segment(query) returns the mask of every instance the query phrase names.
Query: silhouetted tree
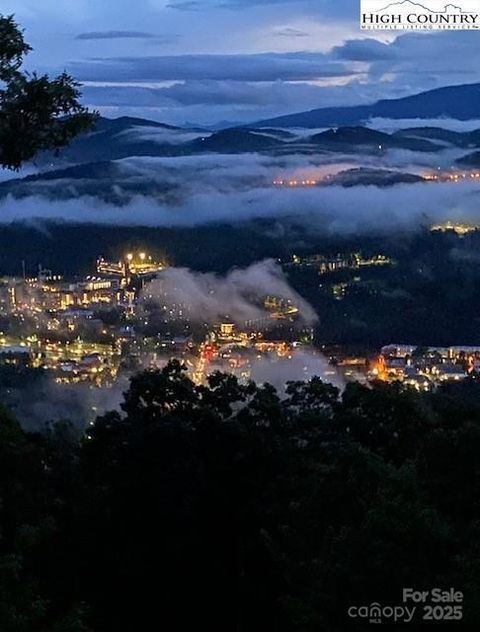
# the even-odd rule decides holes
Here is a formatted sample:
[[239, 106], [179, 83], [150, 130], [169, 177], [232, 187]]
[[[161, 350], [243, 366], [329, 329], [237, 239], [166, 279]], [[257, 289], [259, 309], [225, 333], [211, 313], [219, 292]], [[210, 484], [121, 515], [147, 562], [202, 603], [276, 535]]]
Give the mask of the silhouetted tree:
[[46, 75], [30, 74], [21, 70], [25, 55], [32, 49], [25, 41], [22, 32], [12, 16], [6, 17], [0, 16], [0, 165], [5, 168], [17, 169], [25, 162], [33, 159], [39, 152], [47, 150], [57, 150], [67, 144], [78, 134], [91, 128], [96, 119], [96, 114], [90, 112], [79, 103], [79, 84], [65, 72], [52, 80]]
[[0, 414], [0, 629], [9, 632], [85, 632], [134, 632], [152, 627], [180, 631], [205, 627], [213, 632], [306, 632], [369, 629], [347, 617], [348, 606], [372, 603], [400, 604], [403, 586], [454, 587], [465, 592], [465, 623], [476, 623], [480, 610], [479, 498], [480, 385], [474, 381], [423, 394], [393, 386], [349, 384], [342, 393], [317, 379], [289, 384], [282, 399], [271, 385], [241, 384], [234, 376], [215, 373], [204, 386], [193, 383], [180, 363], [172, 362], [163, 369], [145, 371], [132, 378], [120, 410], [101, 416], [80, 443], [67, 424], [53, 426], [41, 435], [25, 434], [9, 415]]

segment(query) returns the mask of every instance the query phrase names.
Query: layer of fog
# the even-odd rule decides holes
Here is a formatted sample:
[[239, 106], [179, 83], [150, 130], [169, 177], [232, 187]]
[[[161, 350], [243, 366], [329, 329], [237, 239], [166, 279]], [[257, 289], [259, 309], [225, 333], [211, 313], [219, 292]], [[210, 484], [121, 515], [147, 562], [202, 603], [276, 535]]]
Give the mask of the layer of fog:
[[178, 186], [182, 198], [207, 193], [245, 191], [252, 190], [260, 186], [271, 186], [274, 181], [280, 179], [321, 179], [347, 169], [357, 166], [356, 159], [351, 156], [341, 154], [312, 156], [296, 154], [281, 157], [265, 156], [256, 154], [226, 155], [208, 154], [207, 155], [169, 158], [154, 158], [134, 157], [121, 160], [116, 162], [122, 171], [123, 177], [169, 184]]
[[452, 169], [457, 159], [465, 155], [466, 151], [456, 147], [448, 147], [440, 151], [431, 153], [414, 151], [403, 149], [391, 149], [380, 154], [376, 152], [322, 152], [314, 154], [293, 153], [279, 156], [272, 156], [253, 153], [232, 155], [209, 154], [181, 157], [162, 158], [150, 157], [131, 157], [115, 162], [124, 170], [126, 178], [133, 173], [138, 177], [144, 177], [152, 180], [167, 181], [181, 185], [185, 190], [222, 189], [231, 188], [239, 182], [245, 187], [262, 177], [267, 184], [279, 178], [295, 178], [308, 173], [317, 179], [354, 167], [364, 167], [407, 171], [415, 173], [431, 169]]
[[241, 325], [248, 321], [262, 320], [268, 315], [262, 304], [267, 296], [273, 296], [290, 301], [299, 308], [299, 317], [304, 324], [312, 324], [318, 319], [313, 309], [289, 284], [281, 267], [272, 260], [265, 260], [256, 263], [245, 269], [234, 269], [224, 276], [219, 276], [212, 273], [198, 273], [185, 268], [169, 268], [146, 286], [143, 292], [144, 299], [157, 301], [161, 305], [181, 305], [191, 320], [213, 325], [226, 319]]
[[[122, 206], [107, 203], [97, 197], [82, 195], [82, 180], [68, 179], [35, 183], [37, 195], [18, 199], [8, 195], [0, 201], [0, 222], [40, 219], [120, 225], [170, 226], [195, 226], [213, 222], [240, 222], [258, 218], [276, 218], [289, 217], [322, 231], [346, 231], [395, 230], [399, 228], [413, 228], [425, 220], [438, 221], [457, 219], [477, 220], [478, 196], [479, 188], [477, 182], [400, 184], [392, 187], [358, 186], [347, 188], [332, 186], [291, 189], [272, 186], [272, 181], [280, 179], [321, 179], [353, 167], [385, 168], [414, 173], [431, 172], [439, 168], [448, 170], [463, 152], [459, 149], [449, 149], [438, 152], [428, 153], [399, 150], [358, 154], [322, 153], [313, 155], [295, 154], [284, 156], [268, 156], [256, 154], [226, 155], [211, 154], [196, 156], [162, 158], [134, 157], [116, 161], [119, 174], [111, 183], [102, 181], [102, 187], [124, 201]], [[135, 195], [132, 191], [141, 190], [142, 183], [158, 184], [158, 196]], [[52, 200], [42, 196], [62, 190], [73, 197], [68, 200]], [[124, 191], [121, 186], [127, 182], [130, 190]]]
[[[71, 423], [81, 433], [100, 416], [112, 410], [120, 411], [120, 405], [123, 400], [123, 395], [128, 389], [130, 376], [124, 375], [110, 386], [99, 388], [87, 383], [66, 385], [55, 383], [53, 379], [45, 377], [39, 385], [10, 389], [4, 403], [9, 408], [25, 430], [34, 432], [43, 429], [46, 425], [61, 422]], [[316, 376], [342, 390], [345, 385], [345, 381], [338, 371], [330, 365], [325, 357], [314, 349], [303, 348], [294, 350], [290, 358], [281, 358], [272, 353], [253, 359], [250, 365], [250, 378], [258, 384], [271, 383], [282, 397], [288, 381], [307, 381]], [[212, 364], [208, 368], [208, 375], [218, 370], [225, 372], [225, 366]], [[161, 368], [167, 364], [169, 357], [157, 358], [156, 367]]]
[[267, 382], [273, 385], [279, 393], [283, 392], [287, 383], [291, 381], [307, 381], [315, 377], [319, 377], [325, 382], [332, 384], [342, 390], [345, 385], [344, 379], [334, 367], [328, 364], [327, 359], [321, 354], [313, 349], [305, 349], [294, 351], [290, 359], [281, 358], [273, 354], [269, 354], [265, 357], [253, 361], [251, 365], [251, 379], [260, 384]]
[[[149, 301], [157, 301], [159, 305], [175, 305], [187, 314], [190, 320], [199, 322], [213, 326], [226, 319], [242, 327], [247, 321], [262, 321], [264, 327], [267, 313], [262, 304], [266, 296], [273, 296], [287, 300], [299, 308], [297, 325], [312, 325], [319, 319], [312, 307], [291, 287], [281, 267], [272, 260], [263, 260], [243, 269], [234, 269], [224, 276], [220, 276], [209, 273], [199, 273], [183, 268], [170, 268], [160, 274], [158, 278], [146, 286], [142, 295]], [[333, 367], [329, 365], [325, 357], [312, 348], [293, 349], [290, 357], [280, 357], [272, 353], [250, 359], [250, 378], [259, 383], [270, 382], [279, 392], [283, 392], [288, 381], [304, 381], [316, 376], [341, 388], [344, 386], [344, 380]], [[212, 363], [207, 370], [209, 374], [217, 370], [225, 371], [224, 365]]]
[[186, 143], [206, 135], [204, 131], [189, 130], [180, 128], [176, 129], [171, 129], [152, 126], [134, 126], [129, 129], [124, 131], [117, 135], [117, 138], [123, 138], [128, 142], [152, 141], [161, 144], [169, 144], [174, 145]]
[[265, 187], [242, 191], [214, 191], [197, 194], [174, 206], [159, 203], [150, 198], [137, 196], [127, 205], [119, 207], [104, 203], [95, 198], [85, 197], [69, 201], [54, 202], [42, 198], [14, 199], [8, 196], [0, 205], [1, 223], [37, 220], [55, 220], [97, 224], [180, 227], [204, 225], [212, 222], [235, 223], [260, 218], [291, 218], [320, 232], [334, 233], [369, 232], [373, 230], [385, 232], [401, 229], [415, 229], [420, 224], [450, 220], [479, 221], [480, 189], [477, 182], [468, 180], [457, 184], [443, 183], [402, 184], [386, 188], [363, 186], [344, 188], [336, 186], [303, 188], [299, 189]]
[[388, 133], [392, 133], [402, 129], [420, 127], [435, 127], [457, 132], [469, 132], [475, 130], [480, 129], [480, 119], [474, 119], [465, 121], [449, 118], [428, 118], [392, 119], [378, 117], [367, 120], [367, 126]]
[[123, 398], [123, 394], [128, 388], [128, 377], [121, 377], [112, 386], [99, 388], [89, 383], [73, 384], [58, 384], [47, 375], [37, 383], [16, 389], [10, 389], [3, 403], [9, 407], [15, 416], [25, 429], [34, 431], [51, 422], [67, 421], [82, 430], [98, 416], [112, 410], [118, 409]]

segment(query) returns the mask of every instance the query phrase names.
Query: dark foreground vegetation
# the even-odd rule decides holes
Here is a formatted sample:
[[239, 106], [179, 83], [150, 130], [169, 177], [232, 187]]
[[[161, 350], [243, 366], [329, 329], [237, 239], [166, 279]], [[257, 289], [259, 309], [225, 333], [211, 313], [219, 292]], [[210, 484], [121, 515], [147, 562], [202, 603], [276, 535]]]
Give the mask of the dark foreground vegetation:
[[[208, 387], [196, 387], [176, 362], [161, 371], [143, 373], [132, 379], [120, 414], [114, 411], [99, 419], [83, 439], [75, 436], [68, 424], [56, 425], [42, 434], [26, 434], [6, 410], [0, 417], [0, 629], [5, 632], [136, 632], [141, 630], [284, 631], [339, 631], [351, 628], [346, 612], [350, 604], [401, 604], [402, 587], [453, 587], [465, 593], [465, 621], [472, 624], [480, 618], [480, 461], [480, 387], [475, 381], [423, 395], [382, 385], [370, 389], [350, 383], [343, 394], [316, 379], [308, 383], [291, 383], [283, 402], [270, 386], [240, 386], [234, 377], [216, 374]], [[358, 621], [351, 629], [363, 629]]]

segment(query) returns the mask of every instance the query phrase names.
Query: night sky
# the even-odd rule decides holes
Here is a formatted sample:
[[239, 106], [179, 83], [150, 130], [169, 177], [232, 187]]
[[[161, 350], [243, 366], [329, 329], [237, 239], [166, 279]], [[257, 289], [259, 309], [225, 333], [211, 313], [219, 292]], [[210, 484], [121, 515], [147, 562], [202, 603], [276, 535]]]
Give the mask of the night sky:
[[480, 33], [475, 31], [429, 33], [361, 32], [358, 25], [359, 0], [68, 0], [3, 0], [1, 9], [4, 14], [14, 13], [35, 50], [28, 58], [28, 68], [53, 73], [66, 69], [84, 83], [84, 101], [108, 116], [133, 115], [176, 124], [190, 123], [208, 125], [223, 122], [247, 122], [276, 115], [331, 105], [347, 105], [406, 95], [441, 86], [479, 81], [478, 52]]

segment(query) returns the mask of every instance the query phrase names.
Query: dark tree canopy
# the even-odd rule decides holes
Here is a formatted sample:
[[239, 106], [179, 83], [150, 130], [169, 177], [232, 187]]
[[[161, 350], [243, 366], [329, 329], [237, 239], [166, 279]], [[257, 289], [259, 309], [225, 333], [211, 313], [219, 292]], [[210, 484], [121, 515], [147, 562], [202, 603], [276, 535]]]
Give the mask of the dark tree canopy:
[[22, 71], [23, 60], [32, 48], [25, 42], [23, 34], [12, 16], [6, 17], [0, 16], [0, 163], [3, 168], [18, 169], [25, 162], [33, 159], [39, 152], [47, 150], [57, 150], [69, 143], [78, 134], [91, 128], [98, 116], [79, 103], [80, 94], [78, 82], [65, 72], [52, 80], [46, 75], [39, 75]]
[[392, 385], [349, 384], [342, 393], [317, 379], [289, 384], [282, 398], [271, 385], [240, 384], [234, 376], [216, 373], [202, 387], [193, 383], [177, 361], [160, 371], [148, 370], [133, 377], [119, 410], [100, 417], [81, 440], [67, 424], [53, 425], [43, 435], [25, 433], [10, 415], [0, 409], [0, 632], [134, 632], [145, 630], [236, 632], [344, 632], [370, 629], [370, 624], [348, 619], [347, 610], [353, 604], [398, 604], [405, 586], [457, 588], [465, 593], [463, 629], [477, 629], [480, 618], [480, 498], [480, 384], [475, 380], [448, 386], [435, 393], [417, 393]]

